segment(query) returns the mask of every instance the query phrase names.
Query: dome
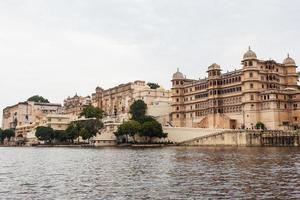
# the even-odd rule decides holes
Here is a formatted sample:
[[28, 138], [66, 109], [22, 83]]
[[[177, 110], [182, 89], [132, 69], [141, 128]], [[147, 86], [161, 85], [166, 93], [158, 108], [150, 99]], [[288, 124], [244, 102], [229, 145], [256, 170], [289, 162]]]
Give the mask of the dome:
[[98, 86], [97, 86], [96, 89], [96, 93], [97, 91], [100, 92], [104, 90], [100, 87]]
[[220, 70], [220, 65], [219, 65], [215, 63], [212, 64], [212, 65], [208, 67], [208, 70], [217, 70], [215, 69]]
[[296, 65], [295, 61], [293, 60], [295, 59], [290, 58], [289, 55], [289, 53], [287, 57], [287, 58], [284, 59], [283, 64], [286, 65]]
[[248, 51], [244, 54], [243, 58], [244, 60], [249, 59], [257, 59], [256, 53], [255, 52], [251, 50], [250, 45]]
[[179, 69], [177, 69], [177, 72], [173, 74], [173, 79], [184, 79], [184, 75], [180, 72], [179, 73]]

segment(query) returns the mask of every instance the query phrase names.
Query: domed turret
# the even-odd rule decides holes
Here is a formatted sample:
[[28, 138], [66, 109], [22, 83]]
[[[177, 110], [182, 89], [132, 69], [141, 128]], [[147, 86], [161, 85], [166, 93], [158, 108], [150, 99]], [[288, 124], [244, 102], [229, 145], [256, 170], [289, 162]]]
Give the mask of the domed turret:
[[216, 76], [220, 76], [221, 74], [221, 70], [220, 65], [219, 65], [215, 63], [214, 63], [208, 67], [208, 72], [207, 70], [208, 74], [208, 77], [211, 78]]
[[176, 71], [173, 75], [173, 80], [178, 79], [184, 79], [184, 75], [179, 71], [179, 68], [177, 68], [177, 73]]
[[257, 56], [255, 52], [251, 50], [250, 45], [248, 51], [244, 54], [243, 58], [244, 60], [253, 59], [257, 59]]
[[295, 66], [296, 64], [294, 60], [295, 59], [290, 58], [289, 55], [288, 53], [287, 58], [284, 59], [283, 64], [286, 66]]
[[97, 86], [96, 88], [96, 92], [102, 92], [103, 90], [101, 87]]
[[208, 67], [209, 72], [211, 70], [220, 70], [220, 65], [219, 65], [215, 63], [212, 64], [212, 65]]

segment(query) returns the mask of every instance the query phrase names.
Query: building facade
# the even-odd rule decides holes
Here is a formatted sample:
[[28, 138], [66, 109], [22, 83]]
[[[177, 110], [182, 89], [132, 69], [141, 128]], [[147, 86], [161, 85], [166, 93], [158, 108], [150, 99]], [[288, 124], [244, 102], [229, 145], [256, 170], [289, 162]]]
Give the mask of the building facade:
[[22, 126], [34, 124], [34, 123], [43, 119], [46, 115], [51, 114], [58, 114], [62, 112], [62, 108], [61, 104], [46, 103], [42, 103], [27, 101], [25, 102], [21, 102], [15, 105], [7, 107], [3, 110], [3, 118], [2, 125], [3, 129], [8, 129], [12, 128], [14, 129], [18, 126]]
[[83, 109], [92, 103], [90, 96], [85, 97], [81, 96], [78, 96], [77, 94], [73, 97], [68, 97], [68, 98], [64, 100], [64, 104], [63, 109], [64, 114], [69, 114], [77, 116], [79, 116]]
[[29, 136], [30, 138], [30, 134], [32, 135], [31, 137], [35, 137], [35, 135], [34, 134], [37, 127], [42, 126], [50, 127], [54, 130], [66, 130], [72, 121], [77, 119], [74, 115], [54, 114], [47, 114], [41, 119], [30, 124], [19, 125], [15, 127], [16, 136], [20, 136], [26, 138]]
[[208, 77], [204, 79], [194, 80], [186, 78], [182, 73], [178, 71], [173, 75], [172, 82], [172, 106], [171, 121], [174, 126], [179, 127], [220, 128], [232, 128], [230, 129], [242, 128], [253, 129], [258, 122], [262, 122], [268, 129], [278, 129], [295, 128], [299, 126], [300, 118], [300, 92], [297, 85], [298, 77], [296, 70], [297, 66], [294, 60], [288, 56], [281, 64], [273, 60], [262, 60], [258, 59], [255, 53], [250, 48], [244, 55], [242, 61], [242, 68], [231, 72], [222, 73], [219, 65], [213, 64], [209, 66], [207, 71]]
[[130, 109], [131, 104], [136, 100], [140, 99], [144, 101], [148, 106], [155, 105], [154, 101], [155, 102], [171, 102], [171, 92], [162, 88], [152, 89], [143, 81], [136, 81], [125, 84], [122, 84], [118, 86], [105, 90], [99, 87], [96, 88], [96, 92], [92, 96], [92, 102], [93, 106], [101, 108], [107, 115], [111, 116], [115, 116], [124, 114], [128, 114]]

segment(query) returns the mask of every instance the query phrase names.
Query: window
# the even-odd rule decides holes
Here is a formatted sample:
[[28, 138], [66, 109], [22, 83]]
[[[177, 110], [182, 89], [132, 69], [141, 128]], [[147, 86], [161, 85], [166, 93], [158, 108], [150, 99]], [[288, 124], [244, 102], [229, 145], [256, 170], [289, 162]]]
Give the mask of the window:
[[253, 84], [251, 82], [250, 86], [251, 90], [253, 88]]
[[253, 62], [251, 61], [249, 61], [249, 66], [252, 66], [253, 64]]
[[250, 71], [249, 77], [252, 78], [253, 77], [253, 73], [251, 72]]
[[254, 95], [251, 95], [250, 99], [253, 100], [254, 100]]
[[297, 104], [293, 104], [294, 109], [296, 110], [297, 108]]

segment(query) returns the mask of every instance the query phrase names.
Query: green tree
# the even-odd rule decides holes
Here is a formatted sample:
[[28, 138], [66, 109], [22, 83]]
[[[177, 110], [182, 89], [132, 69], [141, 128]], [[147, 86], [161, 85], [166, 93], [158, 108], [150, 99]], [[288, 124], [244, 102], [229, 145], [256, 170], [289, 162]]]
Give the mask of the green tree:
[[119, 127], [116, 133], [115, 132], [116, 136], [126, 136], [127, 141], [128, 143], [128, 136], [131, 136], [135, 143], [135, 135], [139, 133], [141, 130], [141, 124], [138, 122], [134, 120], [130, 120], [130, 121], [125, 122], [119, 126]]
[[133, 120], [141, 122], [139, 121], [144, 118], [146, 114], [147, 108], [147, 106], [143, 100], [136, 100], [138, 101], [134, 101], [134, 102], [130, 107], [130, 113], [132, 117]]
[[149, 141], [151, 142], [153, 137], [154, 138], [156, 137], [159, 138], [163, 138], [167, 137], [167, 133], [164, 133], [162, 127], [160, 123], [156, 121], [148, 121], [144, 123], [143, 122], [141, 129], [140, 135], [150, 139]]
[[74, 142], [74, 139], [78, 138], [80, 136], [85, 140], [89, 140], [91, 137], [96, 136], [100, 129], [103, 128], [103, 124], [100, 120], [96, 119], [87, 119], [89, 120], [84, 120], [72, 122], [68, 127], [65, 132], [65, 139], [68, 141]]
[[3, 131], [0, 127], [0, 143], [2, 143], [4, 139]]
[[257, 122], [256, 125], [256, 129], [260, 129], [264, 130], [265, 129], [265, 125], [261, 122]]
[[156, 121], [156, 119], [154, 117], [147, 115], [143, 117], [138, 121], [142, 124], [146, 122], [152, 121]]
[[54, 138], [54, 130], [50, 127], [46, 127], [40, 126], [36, 128], [36, 131], [35, 136], [39, 139], [37, 140], [45, 141], [47, 143], [51, 143], [51, 142]]
[[102, 119], [103, 117], [104, 111], [99, 108], [95, 107], [91, 105], [90, 105], [86, 107], [85, 107], [81, 113], [80, 116], [84, 116], [86, 118], [91, 118]]
[[91, 119], [87, 120], [81, 121], [81, 126], [82, 128], [80, 129], [84, 129], [83, 134], [84, 135], [81, 135], [84, 140], [86, 139], [90, 139], [91, 137], [96, 136], [100, 129], [103, 128], [103, 124], [100, 120], [94, 119]]
[[31, 101], [41, 103], [50, 103], [49, 100], [43, 97], [38, 95], [35, 95], [33, 96], [27, 99], [29, 100], [26, 101]]
[[65, 131], [66, 138], [72, 142], [73, 143], [75, 139], [79, 137], [80, 130], [81, 128], [79, 123], [77, 122], [72, 122]]
[[80, 132], [80, 136], [81, 136], [83, 140], [89, 140], [92, 136], [92, 134], [84, 128], [81, 128]]
[[159, 84], [155, 83], [152, 83], [150, 82], [146, 84], [151, 88], [149, 89], [156, 89], [160, 87]]
[[12, 129], [7, 129], [2, 132], [4, 140], [6, 137], [9, 141], [12, 137], [15, 137], [15, 131]]
[[69, 139], [67, 133], [63, 130], [54, 130], [54, 134], [53, 139], [54, 139], [59, 142], [69, 142]]

